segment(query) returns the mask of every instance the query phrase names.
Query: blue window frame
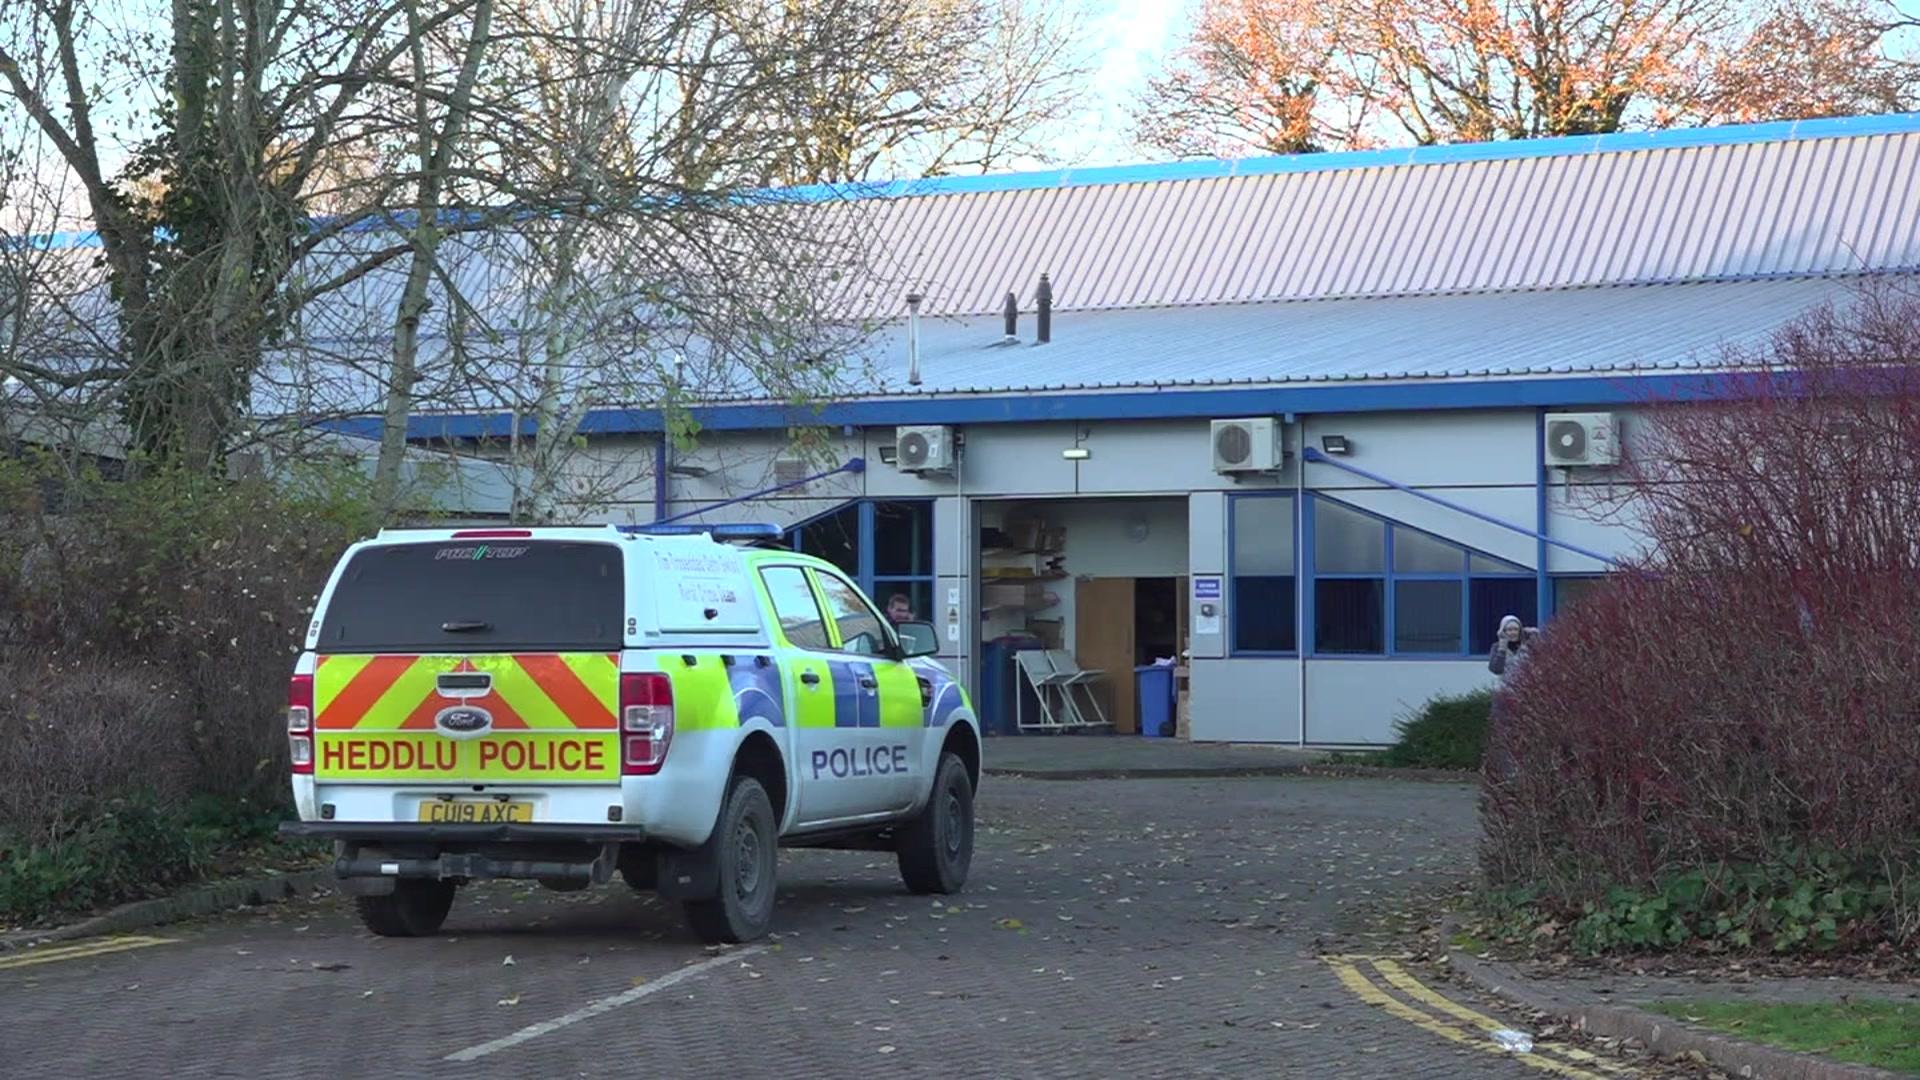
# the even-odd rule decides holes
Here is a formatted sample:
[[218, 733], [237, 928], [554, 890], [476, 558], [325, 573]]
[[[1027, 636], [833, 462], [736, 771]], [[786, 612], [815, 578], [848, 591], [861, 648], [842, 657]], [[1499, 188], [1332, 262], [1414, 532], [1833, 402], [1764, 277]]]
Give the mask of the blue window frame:
[[1306, 592], [1311, 656], [1382, 656], [1459, 659], [1489, 650], [1501, 616], [1513, 613], [1531, 625], [1537, 621], [1537, 578], [1532, 570], [1324, 496], [1310, 495], [1304, 510], [1310, 585]]
[[1228, 610], [1230, 656], [1288, 656], [1297, 653], [1297, 596], [1298, 564], [1295, 543], [1297, 527], [1295, 501], [1290, 492], [1231, 495], [1228, 500], [1229, 580]]
[[792, 530], [792, 546], [796, 551], [826, 559], [847, 574], [886, 612], [894, 595], [905, 597], [913, 618], [934, 622], [934, 553], [933, 500], [857, 500], [803, 522]]

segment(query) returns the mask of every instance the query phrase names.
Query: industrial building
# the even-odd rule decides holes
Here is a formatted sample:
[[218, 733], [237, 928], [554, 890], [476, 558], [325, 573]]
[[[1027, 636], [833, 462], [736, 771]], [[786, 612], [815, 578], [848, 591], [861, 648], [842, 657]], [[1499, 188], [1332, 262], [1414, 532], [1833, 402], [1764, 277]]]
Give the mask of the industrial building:
[[[1752, 347], [1812, 306], [1848, 303], [1864, 283], [1920, 274], [1920, 116], [1886, 116], [1548, 140], [941, 179], [873, 191], [871, 211], [896, 284], [866, 317], [884, 324], [864, 347], [872, 385], [814, 408], [743, 398], [702, 401], [698, 449], [671, 452], [657, 410], [600, 409], [583, 426], [597, 462], [624, 472], [634, 495], [611, 506], [617, 520], [771, 520], [792, 526], [792, 543], [842, 564], [885, 604], [895, 593], [942, 628], [947, 654], [998, 731], [1044, 703], [1020, 705], [1010, 640], [1053, 646], [1070, 672], [1052, 689], [1051, 721], [1102, 720], [1136, 731], [1135, 667], [1178, 657], [1187, 674], [1192, 740], [1367, 746], [1391, 741], [1394, 721], [1433, 695], [1487, 685], [1486, 649], [1503, 614], [1542, 624], [1639, 542], [1630, 522], [1596, 516], [1589, 496], [1633, 445], [1637, 412], [1653, 402], [1714, 397], [1732, 347]], [[421, 414], [412, 433], [423, 442], [471, 443], [499, 432], [498, 415]], [[787, 435], [795, 424], [827, 428], [825, 452], [797, 457]]]

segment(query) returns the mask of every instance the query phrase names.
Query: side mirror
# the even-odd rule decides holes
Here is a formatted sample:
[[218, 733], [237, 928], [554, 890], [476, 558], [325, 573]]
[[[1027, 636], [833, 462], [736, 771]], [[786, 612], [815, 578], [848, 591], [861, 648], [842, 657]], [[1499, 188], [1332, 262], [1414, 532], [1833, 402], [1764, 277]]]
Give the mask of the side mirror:
[[938, 651], [939, 643], [938, 633], [933, 624], [925, 622], [905, 622], [896, 625], [895, 629], [900, 642], [903, 658], [912, 658], [935, 655]]

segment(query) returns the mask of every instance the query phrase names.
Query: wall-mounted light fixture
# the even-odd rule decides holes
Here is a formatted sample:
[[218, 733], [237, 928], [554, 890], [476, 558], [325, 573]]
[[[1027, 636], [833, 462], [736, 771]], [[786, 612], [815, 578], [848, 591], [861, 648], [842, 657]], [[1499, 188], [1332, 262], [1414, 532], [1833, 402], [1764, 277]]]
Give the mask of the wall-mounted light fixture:
[[1064, 449], [1061, 454], [1066, 460], [1079, 461], [1086, 460], [1091, 457], [1091, 453], [1090, 449], [1082, 447]]
[[882, 462], [889, 465], [897, 464], [897, 446], [889, 445], [883, 445], [878, 448], [878, 454]]
[[1344, 455], [1350, 453], [1351, 445], [1347, 437], [1340, 435], [1324, 435], [1321, 440], [1323, 451], [1330, 455]]

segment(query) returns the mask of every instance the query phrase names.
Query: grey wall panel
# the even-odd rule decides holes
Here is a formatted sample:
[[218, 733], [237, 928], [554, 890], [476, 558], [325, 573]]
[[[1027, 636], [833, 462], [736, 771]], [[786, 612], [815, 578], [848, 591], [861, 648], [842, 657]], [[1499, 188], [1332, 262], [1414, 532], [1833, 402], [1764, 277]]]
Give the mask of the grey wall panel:
[[1301, 734], [1299, 664], [1292, 660], [1222, 660], [1196, 659], [1190, 667], [1191, 740], [1201, 742], [1297, 742]]
[[1063, 458], [1061, 451], [1074, 445], [1076, 424], [986, 425], [968, 429], [960, 479], [965, 494], [988, 496], [1049, 495], [1074, 492], [1075, 475], [1074, 463]]
[[[1077, 488], [1083, 493], [1119, 493], [1184, 492], [1209, 489], [1230, 489], [1239, 486], [1233, 478], [1216, 473], [1212, 468], [1210, 419], [1124, 423], [1115, 422], [1093, 423], [1083, 428], [1082, 444], [1092, 455], [1077, 466]], [[1277, 476], [1246, 481], [1250, 486], [1292, 485], [1291, 469]]]
[[[1319, 448], [1326, 434], [1344, 435], [1350, 442], [1352, 452], [1339, 460], [1408, 485], [1534, 485], [1537, 456], [1534, 448], [1536, 417], [1529, 409], [1435, 413], [1395, 413], [1310, 417], [1304, 423], [1307, 444]], [[1309, 487], [1363, 485], [1367, 482], [1329, 465], [1307, 465], [1307, 482]]]
[[1493, 682], [1484, 660], [1436, 661], [1371, 659], [1363, 660], [1311, 660], [1307, 661], [1307, 742], [1317, 744], [1389, 744], [1394, 741], [1394, 723], [1411, 713], [1436, 694], [1460, 694]]
[[1230, 614], [1226, 607], [1231, 590], [1225, 581], [1227, 552], [1226, 495], [1218, 492], [1195, 492], [1188, 499], [1188, 555], [1190, 579], [1210, 576], [1221, 576], [1220, 596], [1216, 602], [1220, 612], [1218, 621], [1219, 633], [1199, 633], [1207, 625], [1192, 595], [1193, 585], [1191, 579], [1188, 585], [1189, 650], [1193, 658], [1218, 658], [1226, 655], [1228, 618]]

